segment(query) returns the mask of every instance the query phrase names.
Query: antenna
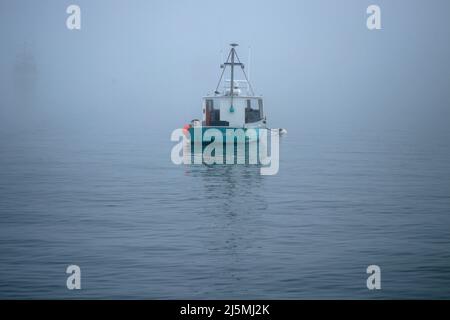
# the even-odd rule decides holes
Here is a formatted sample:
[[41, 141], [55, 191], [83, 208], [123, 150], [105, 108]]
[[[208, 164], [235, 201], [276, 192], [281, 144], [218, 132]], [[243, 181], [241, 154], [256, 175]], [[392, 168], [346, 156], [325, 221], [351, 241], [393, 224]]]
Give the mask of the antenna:
[[248, 50], [248, 54], [247, 69], [247, 73], [248, 81], [250, 81], [250, 69], [251, 63], [250, 65], [251, 57], [251, 48], [249, 45]]

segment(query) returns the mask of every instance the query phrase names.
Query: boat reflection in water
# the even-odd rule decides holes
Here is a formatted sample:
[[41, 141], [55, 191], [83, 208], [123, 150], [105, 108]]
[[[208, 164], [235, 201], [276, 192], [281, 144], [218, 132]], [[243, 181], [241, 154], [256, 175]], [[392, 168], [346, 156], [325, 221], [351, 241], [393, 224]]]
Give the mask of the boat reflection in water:
[[244, 143], [236, 143], [228, 144], [224, 143], [219, 147], [208, 149], [209, 145], [202, 143], [196, 145], [187, 140], [183, 141], [183, 164], [201, 164], [218, 166], [219, 165], [231, 165], [235, 164], [246, 165], [252, 165], [261, 167], [261, 165], [270, 161], [270, 157], [268, 155], [270, 152], [270, 143], [262, 140], [256, 141], [248, 141]]
[[[262, 195], [265, 184], [264, 178], [260, 173], [260, 165], [251, 165], [247, 164], [241, 165], [219, 165], [193, 165], [185, 166], [185, 174], [195, 179], [198, 183], [196, 189], [199, 193], [200, 198], [204, 197], [204, 201], [202, 201], [203, 211], [209, 215], [213, 212], [229, 214], [231, 216], [237, 215], [241, 212], [251, 212], [266, 209], [267, 205], [266, 201]], [[210, 201], [212, 197], [215, 201]]]
[[[233, 295], [235, 289], [241, 285], [242, 277], [248, 274], [249, 252], [259, 252], [261, 248], [261, 239], [267, 237], [266, 223], [265, 219], [269, 205], [265, 195], [269, 184], [261, 174], [257, 165], [191, 165], [185, 167], [185, 173], [193, 184], [191, 191], [198, 204], [196, 211], [201, 223], [196, 234], [201, 240], [197, 242], [199, 252], [209, 252], [202, 259], [202, 263], [215, 265], [216, 273], [214, 280], [219, 284], [212, 286], [215, 288], [220, 287], [224, 290], [218, 295]], [[206, 272], [204, 281], [208, 281]]]

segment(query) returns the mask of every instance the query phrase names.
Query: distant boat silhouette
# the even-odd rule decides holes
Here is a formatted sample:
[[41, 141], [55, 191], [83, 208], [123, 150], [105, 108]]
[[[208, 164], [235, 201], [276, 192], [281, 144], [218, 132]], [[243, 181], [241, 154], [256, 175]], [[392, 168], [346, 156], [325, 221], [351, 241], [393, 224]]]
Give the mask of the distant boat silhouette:
[[22, 47], [16, 55], [14, 64], [12, 72], [14, 91], [15, 98], [17, 105], [28, 105], [32, 104], [38, 76], [38, 70], [36, 61], [34, 56], [29, 48], [28, 44], [25, 42]]
[[14, 70], [15, 74], [22, 76], [33, 76], [37, 75], [37, 68], [34, 56], [31, 53], [26, 42], [24, 45], [22, 49], [16, 56], [16, 61], [14, 66]]

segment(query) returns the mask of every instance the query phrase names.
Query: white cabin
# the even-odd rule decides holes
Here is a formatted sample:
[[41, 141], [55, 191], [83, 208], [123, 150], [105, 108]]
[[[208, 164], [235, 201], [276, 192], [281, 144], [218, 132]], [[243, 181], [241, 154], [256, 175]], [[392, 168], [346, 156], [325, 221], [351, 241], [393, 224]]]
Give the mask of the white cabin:
[[245, 95], [234, 95], [232, 99], [230, 95], [222, 95], [220, 96], [207, 96], [203, 98], [202, 115], [202, 125], [207, 126], [245, 127], [259, 127], [265, 124], [265, 118], [263, 106], [263, 101], [262, 97]]

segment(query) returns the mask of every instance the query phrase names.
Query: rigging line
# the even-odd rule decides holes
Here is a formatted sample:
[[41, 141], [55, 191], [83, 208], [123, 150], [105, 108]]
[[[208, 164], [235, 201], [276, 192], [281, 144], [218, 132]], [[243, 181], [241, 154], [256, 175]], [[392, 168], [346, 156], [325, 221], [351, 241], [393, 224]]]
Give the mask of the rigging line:
[[[226, 65], [224, 65], [223, 68], [223, 70], [219, 79], [219, 81], [215, 90], [215, 94], [217, 92], [219, 91], [217, 91], [219, 87], [221, 82], [226, 69]], [[227, 63], [230, 57], [231, 53], [231, 50], [225, 62], [226, 63]]]
[[254, 91], [250, 82], [251, 81], [249, 81], [244, 69], [244, 65], [241, 62], [236, 52], [236, 57], [240, 64], [241, 64], [241, 68], [245, 77], [246, 80], [250, 88], [252, 94], [254, 97]]

